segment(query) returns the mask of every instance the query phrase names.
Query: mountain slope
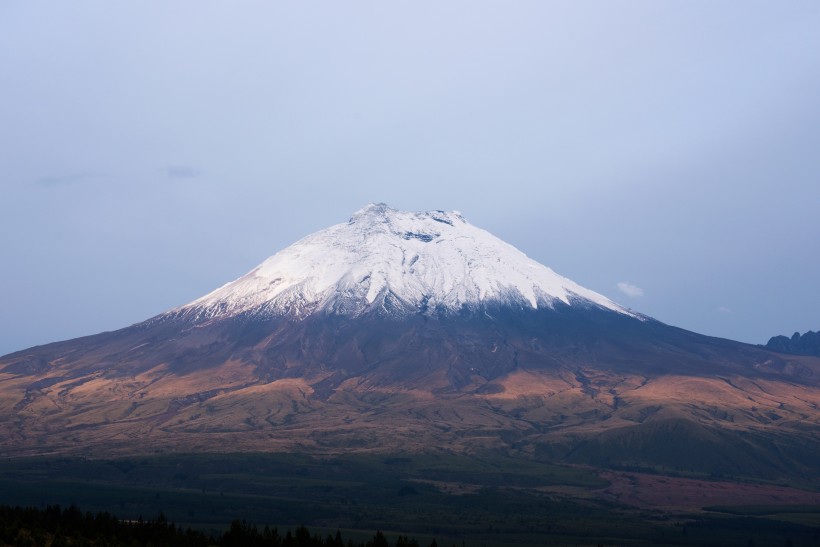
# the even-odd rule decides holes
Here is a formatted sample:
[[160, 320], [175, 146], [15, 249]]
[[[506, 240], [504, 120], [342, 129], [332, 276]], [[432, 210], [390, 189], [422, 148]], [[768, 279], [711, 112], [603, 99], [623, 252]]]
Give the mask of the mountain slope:
[[342, 452], [347, 451], [500, 451], [569, 462], [677, 468], [771, 476], [820, 471], [814, 455], [820, 446], [820, 358], [782, 355], [757, 347], [677, 329], [631, 311], [560, 276], [453, 213], [401, 213], [380, 205], [364, 208], [347, 223], [315, 233], [272, 257], [247, 275], [190, 304], [121, 330], [32, 348], [0, 358], [0, 445], [2, 454], [73, 453], [99, 454], [215, 450]]

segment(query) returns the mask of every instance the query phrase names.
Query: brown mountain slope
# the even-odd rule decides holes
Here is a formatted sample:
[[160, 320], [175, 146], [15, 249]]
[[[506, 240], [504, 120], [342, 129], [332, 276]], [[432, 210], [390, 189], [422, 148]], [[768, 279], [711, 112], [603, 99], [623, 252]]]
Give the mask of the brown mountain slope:
[[168, 315], [118, 331], [34, 348], [0, 358], [0, 444], [3, 456], [50, 453], [120, 454], [172, 451], [430, 451], [474, 452], [492, 450], [562, 461], [769, 477], [815, 475], [820, 469], [815, 453], [820, 446], [820, 358], [781, 355], [736, 342], [706, 337], [648, 320], [641, 320], [593, 308], [526, 311], [501, 308], [457, 317], [415, 316], [393, 322], [375, 314], [355, 319], [333, 315], [312, 316], [301, 321], [239, 317], [224, 321], [190, 322]]

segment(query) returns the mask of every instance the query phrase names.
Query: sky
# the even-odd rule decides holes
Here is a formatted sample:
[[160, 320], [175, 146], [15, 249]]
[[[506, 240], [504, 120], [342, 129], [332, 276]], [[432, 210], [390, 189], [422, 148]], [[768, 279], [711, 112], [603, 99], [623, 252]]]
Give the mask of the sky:
[[454, 210], [562, 275], [660, 321], [710, 335], [763, 344], [773, 335], [820, 330], [820, 2], [810, 1], [527, 1], [299, 2], [178, 0], [129, 2], [12, 0], [0, 2], [0, 355], [35, 345], [125, 327], [194, 299], [235, 278], [304, 235], [342, 221], [369, 202], [384, 202], [400, 210]]

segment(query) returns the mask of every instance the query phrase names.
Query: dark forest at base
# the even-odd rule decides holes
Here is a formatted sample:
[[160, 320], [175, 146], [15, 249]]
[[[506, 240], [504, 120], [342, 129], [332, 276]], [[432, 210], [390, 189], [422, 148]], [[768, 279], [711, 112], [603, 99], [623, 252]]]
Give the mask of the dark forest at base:
[[[227, 531], [221, 534], [210, 533], [178, 527], [161, 514], [155, 519], [132, 521], [124, 521], [107, 512], [92, 513], [84, 512], [73, 506], [64, 509], [57, 506], [48, 506], [43, 509], [0, 506], [0, 545], [60, 547], [79, 546], [100, 546], [113, 547], [143, 545], [172, 545], [178, 547], [414, 547], [421, 546], [416, 539], [400, 536], [393, 542], [389, 541], [383, 533], [377, 531], [371, 540], [356, 542], [350, 539], [345, 539], [340, 531], [323, 537], [319, 534], [312, 534], [308, 528], [299, 525], [294, 531], [289, 529], [282, 533], [276, 528], [264, 527], [261, 531], [255, 525], [236, 519]], [[427, 547], [437, 547], [438, 543], [434, 539]]]
[[[512, 465], [503, 459], [408, 455], [319, 458], [290, 454], [181, 455], [105, 460], [45, 458], [0, 461], [0, 504], [46, 509], [49, 505], [76, 506], [94, 515], [105, 511], [129, 522], [162, 514], [164, 523], [174, 522], [177, 534], [189, 528], [223, 546], [225, 532], [252, 534], [253, 527], [263, 540], [265, 527], [284, 531], [304, 525], [323, 542], [340, 530], [345, 542], [364, 545], [377, 539], [374, 532], [380, 529], [391, 546], [397, 543], [400, 535], [415, 539], [421, 547], [432, 544], [498, 547], [509, 545], [773, 545], [816, 546], [820, 540], [820, 506], [714, 507], [708, 512], [673, 512], [618, 504], [578, 493], [593, 493], [606, 484], [593, 470], [523, 462]], [[574, 489], [575, 495], [558, 495], [540, 490], [546, 484]], [[183, 543], [176, 541], [153, 545]]]

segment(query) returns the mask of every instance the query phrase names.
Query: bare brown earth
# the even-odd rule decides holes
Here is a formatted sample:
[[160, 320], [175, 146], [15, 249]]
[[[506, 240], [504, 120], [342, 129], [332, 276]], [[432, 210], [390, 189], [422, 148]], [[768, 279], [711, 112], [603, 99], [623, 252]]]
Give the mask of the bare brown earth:
[[6, 456], [54, 452], [77, 453], [102, 446], [109, 454], [177, 450], [306, 450], [333, 453], [347, 450], [418, 451], [434, 446], [454, 452], [515, 449], [533, 454], [539, 444], [571, 443], [577, 437], [595, 437], [607, 432], [637, 430], [649, 424], [685, 423], [729, 431], [804, 435], [811, 440], [820, 430], [820, 391], [816, 387], [769, 379], [751, 379], [738, 376], [711, 378], [668, 374], [657, 377], [584, 369], [551, 371], [519, 369], [492, 380], [493, 390], [481, 390], [487, 381], [480, 379], [459, 393], [436, 393], [438, 386], [432, 380], [429, 389], [374, 385], [366, 376], [349, 378], [327, 398], [317, 397], [315, 388], [324, 378], [285, 378], [262, 383], [249, 365], [231, 361], [216, 367], [179, 376], [160, 366], [132, 376], [111, 378], [97, 372], [65, 379], [54, 378], [51, 369], [31, 378], [0, 374], [0, 413], [13, 419], [3, 421], [0, 430]]

